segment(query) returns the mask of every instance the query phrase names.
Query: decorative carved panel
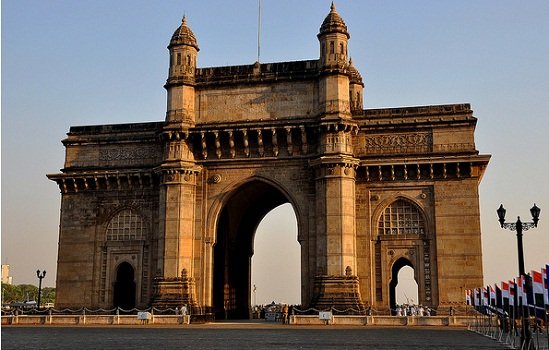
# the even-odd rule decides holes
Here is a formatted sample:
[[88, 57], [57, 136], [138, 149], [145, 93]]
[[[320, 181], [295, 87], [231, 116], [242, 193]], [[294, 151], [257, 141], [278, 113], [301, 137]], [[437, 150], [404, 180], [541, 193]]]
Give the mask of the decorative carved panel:
[[388, 134], [366, 135], [361, 141], [361, 145], [360, 149], [367, 154], [409, 153], [416, 153], [431, 152], [433, 147], [433, 142], [432, 133], [428, 132], [415, 132], [413, 133], [394, 133]]
[[162, 155], [158, 152], [158, 148], [153, 146], [143, 147], [118, 147], [101, 148], [99, 151], [99, 162], [110, 162], [117, 161], [123, 163], [128, 163], [132, 164], [137, 162], [141, 163], [145, 159], [149, 159], [153, 160], [158, 159]]

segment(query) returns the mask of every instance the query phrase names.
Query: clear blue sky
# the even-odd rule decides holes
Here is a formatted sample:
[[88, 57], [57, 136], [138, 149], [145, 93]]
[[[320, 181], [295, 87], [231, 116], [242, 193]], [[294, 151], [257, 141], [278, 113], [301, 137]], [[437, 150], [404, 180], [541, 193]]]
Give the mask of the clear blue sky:
[[[257, 0], [229, 1], [145, 1], [3, 0], [2, 5], [2, 193], [2, 262], [11, 264], [15, 283], [37, 283], [35, 270], [47, 269], [45, 284], [52, 287], [55, 283], [60, 197], [56, 184], [46, 179], [45, 174], [58, 172], [64, 162], [64, 149], [60, 141], [72, 125], [159, 121], [164, 119], [166, 95], [163, 86], [168, 72], [168, 41], [185, 13], [199, 43], [199, 66], [252, 64], [257, 57]], [[485, 284], [513, 277], [517, 272], [516, 243], [514, 232], [500, 230], [495, 212], [501, 202], [507, 207], [509, 218], [530, 219], [529, 209], [534, 201], [542, 209], [540, 227], [525, 233], [526, 270], [537, 269], [549, 260], [549, 143], [547, 123], [549, 115], [549, 2], [544, 0], [523, 2], [499, 0], [413, 1], [360, 1], [340, 0], [335, 3], [350, 32], [350, 53], [365, 82], [365, 108], [470, 102], [477, 118], [476, 143], [479, 152], [493, 156], [480, 188]], [[330, 1], [280, 0], [263, 0], [261, 62], [313, 59], [318, 57], [317, 30], [329, 11]], [[279, 220], [292, 227], [291, 211], [282, 209]], [[256, 236], [277, 238], [267, 227]]]

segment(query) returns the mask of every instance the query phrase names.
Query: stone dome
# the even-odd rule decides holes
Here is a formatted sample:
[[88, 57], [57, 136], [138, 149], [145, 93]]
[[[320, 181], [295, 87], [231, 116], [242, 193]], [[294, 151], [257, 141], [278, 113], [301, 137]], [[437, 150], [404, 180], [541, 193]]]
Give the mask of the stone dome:
[[191, 46], [199, 50], [196, 38], [194, 34], [190, 28], [187, 24], [186, 18], [184, 15], [181, 25], [176, 30], [172, 36], [169, 47], [180, 45], [186, 45]]
[[360, 73], [357, 68], [353, 65], [352, 59], [349, 60], [348, 71], [350, 79], [350, 83], [354, 83], [363, 85], [363, 82], [362, 77]]
[[348, 32], [347, 27], [344, 21], [341, 16], [337, 13], [336, 8], [332, 1], [331, 7], [331, 11], [324, 20], [320, 28], [319, 36], [330, 33], [340, 33], [344, 34], [349, 38], [350, 36]]

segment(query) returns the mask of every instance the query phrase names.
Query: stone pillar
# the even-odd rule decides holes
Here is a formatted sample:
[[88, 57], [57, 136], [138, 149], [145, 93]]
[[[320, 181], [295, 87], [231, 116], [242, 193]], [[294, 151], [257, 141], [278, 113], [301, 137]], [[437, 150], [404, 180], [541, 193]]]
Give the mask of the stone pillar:
[[165, 161], [159, 169], [161, 180], [159, 218], [158, 260], [157, 275], [154, 280], [154, 291], [152, 305], [160, 307], [174, 307], [186, 304], [190, 307], [196, 306], [194, 280], [192, 275], [194, 254], [193, 249], [195, 214], [197, 177], [200, 170], [192, 160], [192, 155], [182, 133], [170, 132], [165, 134], [169, 139], [166, 145]]
[[312, 306], [319, 309], [334, 308], [352, 313], [351, 308], [356, 312], [362, 312], [364, 308], [359, 291], [359, 280], [356, 274], [356, 238], [355, 207], [355, 168], [358, 161], [351, 156], [324, 156], [312, 163], [315, 168], [316, 180], [316, 206], [317, 268], [313, 291]]
[[[463, 305], [464, 301], [463, 293], [467, 289], [483, 285], [481, 229], [478, 186], [480, 177], [473, 172], [473, 177], [459, 181], [438, 181], [434, 187], [434, 202], [436, 214], [435, 222], [436, 230], [435, 244], [436, 268], [432, 271], [434, 276], [433, 285], [433, 300], [440, 310], [448, 310]], [[456, 208], [459, 208], [459, 215], [456, 215]]]
[[349, 34], [345, 23], [332, 3], [330, 12], [323, 22], [317, 35], [320, 45], [318, 96], [317, 112], [321, 127], [319, 142], [319, 157], [310, 163], [315, 172], [316, 202], [315, 216], [316, 220], [316, 272], [313, 289], [312, 306], [319, 309], [335, 308], [342, 311], [351, 309], [363, 313], [364, 307], [360, 297], [358, 277], [356, 275], [355, 170], [359, 160], [353, 157], [352, 134], [358, 127], [351, 117], [349, 78], [347, 58]]
[[[165, 146], [163, 161], [157, 171], [161, 179], [159, 217], [158, 257], [152, 304], [161, 307], [174, 307], [186, 304], [191, 310], [196, 307], [195, 292], [195, 282], [193, 276], [193, 266], [194, 254], [193, 250], [197, 181], [197, 177], [201, 170], [196, 164], [189, 136], [189, 129], [195, 126], [195, 76], [197, 63], [198, 43], [184, 16], [181, 23], [173, 34], [168, 47], [170, 54], [170, 66], [165, 87], [167, 91], [167, 108], [165, 124], [161, 136]], [[207, 158], [207, 149], [203, 148], [202, 157]], [[201, 145], [205, 145], [204, 137]]]

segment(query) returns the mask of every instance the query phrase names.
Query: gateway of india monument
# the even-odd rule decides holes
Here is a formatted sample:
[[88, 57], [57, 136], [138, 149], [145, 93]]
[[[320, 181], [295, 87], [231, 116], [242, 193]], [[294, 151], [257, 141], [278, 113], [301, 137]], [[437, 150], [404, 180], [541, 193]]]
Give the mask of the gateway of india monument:
[[394, 304], [398, 270], [407, 265], [413, 268], [420, 304], [441, 310], [463, 306], [465, 289], [483, 284], [479, 195], [478, 186], [491, 156], [478, 153], [474, 139], [476, 120], [469, 104], [459, 104], [373, 109], [363, 109], [364, 81], [348, 56], [350, 33], [334, 4], [318, 30], [319, 59], [220, 67], [197, 68], [199, 44], [185, 17], [169, 41], [169, 69], [166, 83], [167, 109], [164, 121], [155, 122], [71, 127], [63, 143], [67, 152], [61, 173], [48, 175], [61, 189], [61, 206], [57, 276], [57, 307], [120, 308], [173, 307], [187, 305], [192, 314], [249, 318], [251, 307], [251, 263], [255, 230], [262, 218], [274, 208], [289, 202], [296, 215], [301, 256], [301, 307], [388, 311]]

